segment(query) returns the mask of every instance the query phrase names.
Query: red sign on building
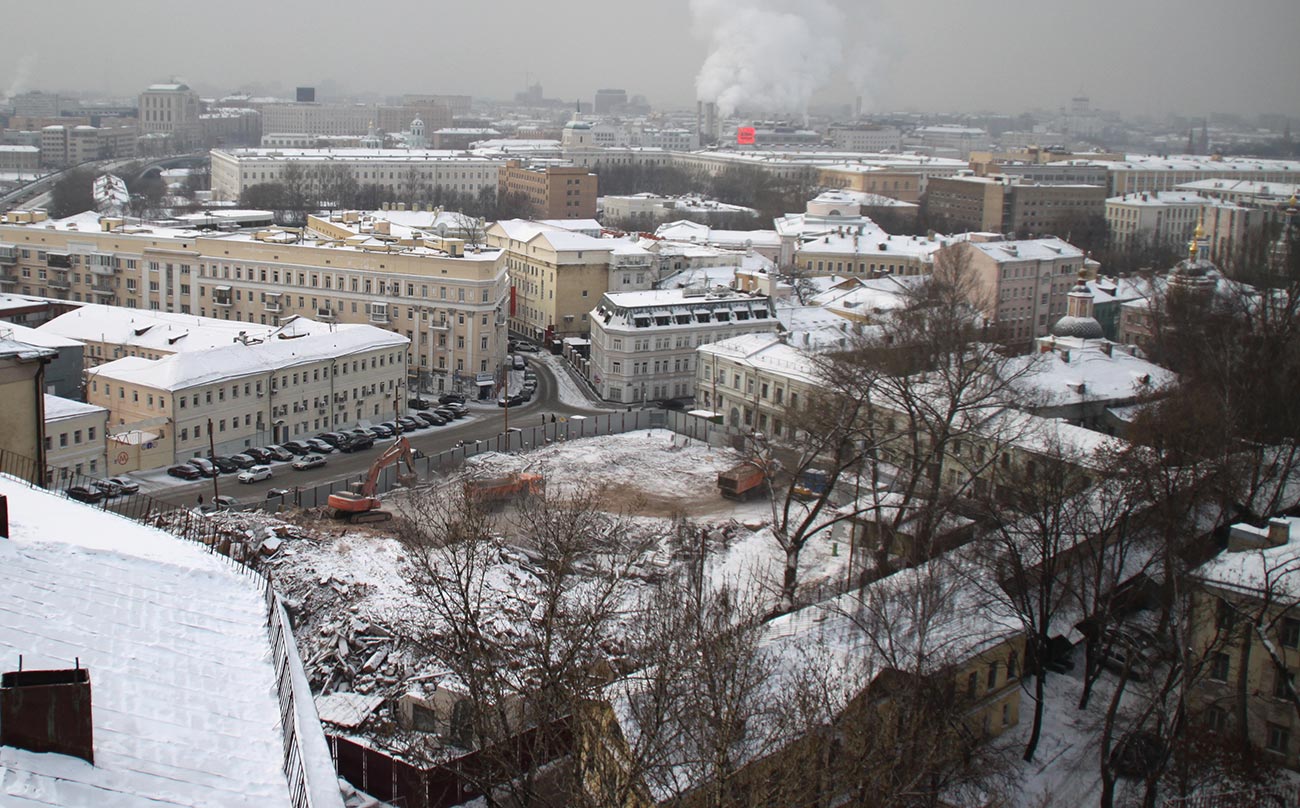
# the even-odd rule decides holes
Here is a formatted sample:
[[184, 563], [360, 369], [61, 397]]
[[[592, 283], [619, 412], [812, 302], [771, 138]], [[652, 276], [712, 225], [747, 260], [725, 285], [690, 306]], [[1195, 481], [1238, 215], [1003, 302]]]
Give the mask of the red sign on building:
[[737, 145], [755, 145], [756, 133], [754, 127], [739, 127], [737, 130]]

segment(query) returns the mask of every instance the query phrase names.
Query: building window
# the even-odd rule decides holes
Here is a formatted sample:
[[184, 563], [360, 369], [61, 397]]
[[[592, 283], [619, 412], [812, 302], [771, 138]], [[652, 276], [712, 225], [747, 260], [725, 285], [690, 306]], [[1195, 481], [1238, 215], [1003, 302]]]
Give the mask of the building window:
[[1282, 623], [1281, 632], [1281, 641], [1284, 646], [1294, 648], [1300, 646], [1300, 620], [1292, 618], [1285, 618]]
[[1285, 755], [1289, 753], [1290, 732], [1288, 728], [1272, 723], [1267, 723], [1267, 731], [1266, 746], [1269, 751]]
[[987, 687], [990, 691], [995, 688], [997, 681], [998, 664], [995, 662], [989, 666], [987, 677]]
[[1227, 682], [1230, 671], [1230, 659], [1227, 653], [1220, 652], [1216, 652], [1211, 659], [1208, 677], [1212, 680], [1222, 682]]
[[1295, 675], [1281, 668], [1277, 668], [1274, 673], [1274, 682], [1273, 697], [1279, 699], [1289, 699], [1293, 688]]
[[968, 698], [973, 699], [976, 697], [978, 689], [978, 672], [972, 672], [968, 675], [967, 688], [967, 694]]

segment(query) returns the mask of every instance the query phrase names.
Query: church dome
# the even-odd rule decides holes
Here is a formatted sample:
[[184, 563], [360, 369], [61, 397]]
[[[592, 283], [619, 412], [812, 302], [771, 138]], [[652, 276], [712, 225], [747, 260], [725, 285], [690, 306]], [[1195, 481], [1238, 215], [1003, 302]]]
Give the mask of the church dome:
[[1052, 327], [1052, 335], [1058, 337], [1067, 337], [1085, 339], [1101, 339], [1104, 335], [1101, 324], [1093, 317], [1080, 317], [1067, 315], [1060, 318]]

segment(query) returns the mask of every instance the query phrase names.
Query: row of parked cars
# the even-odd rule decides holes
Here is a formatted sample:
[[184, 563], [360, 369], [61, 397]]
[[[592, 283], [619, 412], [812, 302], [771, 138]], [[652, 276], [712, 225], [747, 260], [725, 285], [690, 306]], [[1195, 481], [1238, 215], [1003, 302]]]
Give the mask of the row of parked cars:
[[[511, 407], [520, 406], [531, 400], [537, 389], [537, 377], [533, 370], [524, 369], [524, 382], [519, 392], [512, 395], [501, 394], [497, 402], [499, 407]], [[523, 359], [517, 355], [516, 359]]]
[[66, 494], [72, 499], [93, 504], [104, 500], [137, 493], [139, 489], [139, 485], [128, 478], [122, 477], [111, 477], [113, 478], [88, 480], [84, 484], [72, 486], [66, 490]]
[[181, 479], [194, 480], [235, 473], [240, 483], [252, 483], [272, 478], [271, 462], [290, 462], [293, 469], [302, 471], [326, 465], [326, 455], [336, 452], [348, 453], [372, 448], [376, 440], [442, 425], [469, 414], [463, 401], [454, 396], [444, 396], [449, 400], [432, 409], [424, 410], [370, 427], [360, 427], [347, 431], [323, 433], [313, 438], [289, 441], [279, 445], [249, 448], [238, 454], [206, 458], [193, 458], [169, 468], [167, 474]]

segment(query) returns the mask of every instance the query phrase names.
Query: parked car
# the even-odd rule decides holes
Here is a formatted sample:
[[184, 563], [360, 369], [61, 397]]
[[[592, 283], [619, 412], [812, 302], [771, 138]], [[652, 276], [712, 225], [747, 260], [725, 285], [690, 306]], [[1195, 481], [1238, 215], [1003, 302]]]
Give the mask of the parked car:
[[449, 421], [446, 417], [435, 411], [423, 411], [418, 413], [418, 417], [426, 422], [429, 426], [440, 426], [444, 425]]
[[350, 435], [346, 440], [339, 444], [338, 449], [341, 452], [345, 452], [349, 453], [361, 450], [372, 448], [374, 444], [374, 439], [367, 435]]
[[122, 491], [120, 487], [111, 481], [102, 479], [94, 479], [89, 481], [90, 486], [100, 491], [107, 498], [113, 498], [121, 495]]
[[222, 510], [229, 510], [235, 508], [238, 504], [235, 498], [224, 495], [217, 495], [200, 507], [201, 512], [210, 513]]
[[266, 493], [266, 499], [269, 500], [278, 499], [282, 500], [290, 494], [289, 489], [279, 488], [270, 488]]
[[209, 458], [213, 464], [218, 468], [221, 473], [233, 473], [238, 472], [241, 468], [240, 464], [231, 457], [221, 456]]
[[294, 459], [293, 453], [279, 445], [271, 445], [266, 447], [266, 451], [271, 455], [272, 459], [282, 462], [290, 461]]
[[243, 454], [253, 457], [257, 463], [262, 464], [270, 462], [272, 458], [270, 454], [265, 448], [257, 447], [245, 448]]
[[399, 417], [398, 421], [402, 424], [404, 431], [413, 431], [427, 428], [429, 425], [422, 420], [409, 415]]
[[295, 456], [302, 456], [310, 453], [312, 450], [304, 441], [292, 440], [281, 445]]
[[379, 425], [381, 427], [389, 431], [389, 435], [386, 437], [398, 434], [398, 432], [403, 430], [399, 429], [398, 424], [392, 421], [386, 421]]
[[248, 454], [241, 453], [230, 456], [230, 459], [235, 462], [240, 470], [249, 468], [258, 463], [257, 459]]
[[450, 411], [455, 418], [462, 418], [469, 414], [469, 408], [463, 403], [452, 402], [439, 407], [436, 411]]
[[449, 421], [456, 418], [456, 412], [451, 405], [441, 405], [432, 411]]
[[205, 458], [191, 458], [186, 462], [198, 469], [201, 475], [209, 478], [218, 476], [220, 472], [216, 466], [209, 460]]
[[272, 471], [270, 467], [266, 465], [256, 465], [239, 473], [237, 479], [240, 483], [249, 484], [263, 480], [271, 479], [272, 475]]
[[79, 485], [68, 488], [65, 493], [71, 498], [79, 501], [92, 504], [100, 502], [105, 499], [105, 494], [98, 489], [92, 486], [87, 486]]
[[381, 424], [370, 427], [370, 430], [375, 433], [377, 437], [382, 438], [394, 437], [395, 429], [390, 425]]
[[299, 471], [321, 467], [326, 465], [326, 458], [318, 454], [310, 454], [296, 460], [292, 464], [292, 468]]
[[330, 454], [336, 449], [330, 444], [317, 438], [313, 438], [303, 441], [311, 448], [313, 452], [321, 454]]
[[525, 399], [519, 393], [508, 397], [502, 396], [498, 398], [498, 407], [509, 407], [519, 406], [525, 403]]
[[514, 350], [518, 352], [537, 353], [542, 349], [534, 343], [521, 341], [515, 344]]
[[139, 484], [129, 478], [121, 477], [112, 477], [108, 480], [117, 485], [121, 490], [123, 494], [128, 495], [139, 493]]
[[465, 404], [465, 398], [463, 395], [456, 393], [446, 393], [441, 395], [440, 395], [438, 400], [440, 404], [449, 404], [453, 403], [460, 404]]
[[526, 361], [523, 356], [516, 354], [511, 357], [513, 370], [524, 370], [526, 367]]
[[525, 401], [530, 401], [533, 396], [534, 388], [526, 386], [523, 387], [518, 395]]
[[348, 435], [367, 437], [373, 439], [378, 437], [377, 433], [370, 429], [362, 427], [358, 427], [349, 431]]
[[337, 448], [348, 439], [347, 434], [340, 432], [326, 432], [317, 436], [317, 438], [324, 441]]
[[194, 480], [201, 479], [203, 476], [197, 467], [186, 463], [172, 466], [167, 469], [167, 473], [171, 476], [186, 480]]
[[408, 400], [407, 404], [409, 408], [419, 410], [429, 409], [431, 405], [431, 402], [425, 399], [416, 397]]

